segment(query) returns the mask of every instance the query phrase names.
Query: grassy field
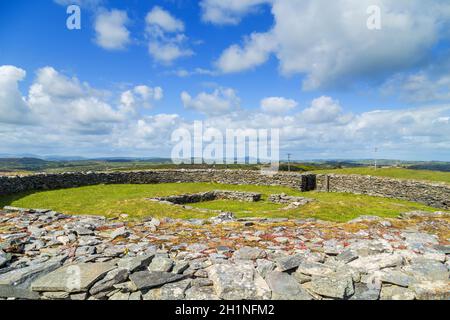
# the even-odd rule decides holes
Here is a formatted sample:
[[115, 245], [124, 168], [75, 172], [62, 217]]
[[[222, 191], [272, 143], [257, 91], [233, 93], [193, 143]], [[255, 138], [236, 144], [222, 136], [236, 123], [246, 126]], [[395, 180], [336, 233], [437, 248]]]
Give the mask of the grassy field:
[[[8, 205], [29, 208], [46, 208], [69, 214], [85, 214], [104, 215], [110, 217], [116, 217], [122, 214], [127, 214], [132, 218], [137, 219], [150, 216], [180, 218], [186, 219], [193, 218], [209, 218], [213, 213], [204, 213], [193, 210], [187, 210], [172, 206], [151, 202], [145, 199], [147, 198], [189, 193], [194, 193], [215, 190], [230, 190], [256, 192], [263, 193], [263, 201], [255, 203], [249, 203], [225, 200], [221, 200], [201, 203], [195, 205], [198, 207], [235, 212], [237, 217], [273, 217], [306, 218], [312, 217], [331, 221], [342, 222], [347, 221], [362, 215], [376, 215], [384, 217], [396, 217], [399, 213], [414, 210], [434, 211], [434, 209], [423, 205], [404, 201], [359, 195], [332, 193], [321, 193], [313, 192], [303, 193], [286, 187], [244, 186], [201, 183], [190, 184], [129, 185], [102, 185], [15, 195], [0, 198], [0, 207]], [[303, 207], [293, 210], [284, 210], [283, 206], [267, 202], [268, 195], [282, 193], [312, 198], [316, 201]]]
[[335, 169], [317, 170], [313, 172], [320, 173], [350, 174], [368, 175], [386, 177], [396, 178], [401, 179], [409, 179], [429, 181], [436, 182], [442, 182], [450, 184], [450, 172], [431, 171], [425, 170], [415, 170], [400, 168], [383, 168], [375, 169], [372, 167], [361, 167], [357, 168], [353, 168]]

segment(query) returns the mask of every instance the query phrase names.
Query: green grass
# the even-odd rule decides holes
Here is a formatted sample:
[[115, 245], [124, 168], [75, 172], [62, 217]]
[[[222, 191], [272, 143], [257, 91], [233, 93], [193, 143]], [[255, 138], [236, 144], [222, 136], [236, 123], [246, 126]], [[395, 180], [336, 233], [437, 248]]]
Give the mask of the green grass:
[[[210, 218], [214, 213], [205, 213], [194, 210], [187, 210], [177, 207], [148, 201], [146, 198], [157, 197], [179, 194], [203, 192], [217, 189], [256, 192], [262, 193], [264, 199], [260, 202], [252, 203], [224, 200], [220, 200], [195, 204], [198, 207], [235, 212], [237, 217], [272, 217], [305, 218], [312, 217], [331, 221], [342, 222], [347, 221], [362, 215], [376, 215], [384, 217], [396, 217], [399, 213], [414, 210], [434, 211], [435, 209], [419, 204], [404, 201], [360, 195], [333, 193], [322, 193], [314, 192], [302, 193], [291, 188], [247, 185], [242, 186], [202, 183], [192, 183], [177, 184], [133, 185], [101, 185], [59, 190], [46, 191], [2, 197], [0, 197], [0, 207], [8, 205], [29, 208], [46, 208], [69, 214], [83, 214], [104, 215], [108, 217], [116, 217], [121, 214], [128, 214], [132, 220], [150, 216], [188, 219], [193, 218]], [[294, 210], [284, 210], [283, 206], [267, 202], [267, 195], [281, 193], [312, 198], [317, 200], [305, 206]]]
[[350, 174], [368, 175], [386, 177], [396, 178], [401, 179], [409, 179], [429, 181], [436, 182], [442, 182], [450, 184], [450, 172], [446, 172], [423, 170], [415, 170], [400, 168], [383, 168], [375, 169], [372, 167], [362, 167], [358, 168], [331, 169], [323, 170], [317, 170], [313, 172], [320, 173]]

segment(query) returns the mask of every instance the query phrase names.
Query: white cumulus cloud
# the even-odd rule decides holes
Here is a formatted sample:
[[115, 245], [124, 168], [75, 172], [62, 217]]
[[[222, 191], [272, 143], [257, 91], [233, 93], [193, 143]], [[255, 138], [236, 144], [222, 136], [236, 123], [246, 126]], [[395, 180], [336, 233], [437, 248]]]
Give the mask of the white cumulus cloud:
[[257, 10], [260, 5], [271, 2], [271, 0], [203, 0], [199, 3], [202, 10], [202, 20], [211, 23], [221, 25], [233, 25], [237, 24], [241, 21], [242, 17], [248, 14]]
[[240, 105], [240, 99], [237, 95], [236, 90], [229, 88], [218, 88], [211, 93], [201, 92], [195, 97], [193, 97], [188, 93], [184, 91], [181, 95], [181, 99], [183, 104], [185, 108], [195, 110], [204, 114], [211, 115], [223, 114], [229, 112], [239, 109]]
[[262, 111], [269, 113], [284, 113], [288, 112], [292, 110], [296, 107], [298, 106], [298, 104], [295, 100], [289, 99], [282, 97], [269, 97], [262, 100], [261, 101], [261, 107]]
[[[432, 48], [444, 37], [448, 36], [448, 32], [442, 32], [449, 26], [450, 16], [450, 3], [439, 0], [432, 0], [426, 3], [418, 0], [273, 0], [272, 11], [275, 21], [274, 26], [263, 35], [245, 40], [243, 45], [233, 45], [224, 51], [217, 65], [222, 72], [234, 72], [248, 70], [266, 62], [271, 51], [278, 59], [281, 73], [285, 75], [298, 74], [304, 75], [303, 88], [308, 89], [340, 85], [351, 85], [353, 81], [372, 79], [389, 76], [401, 71], [426, 63]], [[368, 30], [367, 25], [368, 16], [367, 8], [372, 5], [378, 5], [381, 9], [381, 30]]]
[[103, 48], [109, 50], [121, 50], [125, 48], [130, 42], [130, 33], [127, 28], [127, 24], [129, 23], [129, 19], [126, 12], [114, 9], [115, 10], [101, 12], [97, 16], [95, 22], [96, 39], [95, 40], [98, 45]]
[[179, 58], [191, 56], [194, 54], [192, 50], [187, 47], [186, 43], [188, 39], [184, 32], [185, 27], [183, 22], [175, 17], [169, 12], [158, 6], [156, 6], [146, 15], [146, 33], [149, 40], [148, 47], [148, 51], [155, 61], [168, 65]]
[[18, 83], [26, 78], [26, 71], [20, 68], [10, 65], [0, 66], [0, 123], [25, 123], [29, 121], [28, 113], [30, 110], [21, 94], [19, 90]]

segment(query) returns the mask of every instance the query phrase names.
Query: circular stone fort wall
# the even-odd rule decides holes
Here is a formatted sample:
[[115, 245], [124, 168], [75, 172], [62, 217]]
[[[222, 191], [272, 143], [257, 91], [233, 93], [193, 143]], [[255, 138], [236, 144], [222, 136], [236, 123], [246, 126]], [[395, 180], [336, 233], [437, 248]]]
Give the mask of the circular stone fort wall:
[[152, 170], [148, 171], [64, 173], [60, 174], [40, 174], [25, 176], [0, 177], [0, 195], [7, 195], [30, 191], [60, 189], [102, 184], [143, 184], [213, 182], [227, 184], [244, 184], [251, 185], [284, 186], [293, 188], [302, 191], [342, 192], [371, 195], [412, 201], [443, 209], [450, 209], [450, 185], [442, 183], [431, 183], [420, 181], [356, 175], [330, 175], [307, 173], [279, 173], [271, 175], [265, 174], [259, 171], [229, 170]]

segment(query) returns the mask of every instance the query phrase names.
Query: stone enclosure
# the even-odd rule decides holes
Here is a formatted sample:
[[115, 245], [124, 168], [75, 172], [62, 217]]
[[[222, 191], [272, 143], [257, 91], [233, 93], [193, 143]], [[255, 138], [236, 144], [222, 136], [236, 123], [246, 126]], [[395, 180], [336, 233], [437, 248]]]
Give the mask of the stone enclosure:
[[229, 184], [274, 185], [290, 187], [303, 191], [316, 190], [326, 192], [344, 192], [393, 198], [417, 202], [442, 209], [450, 209], [450, 185], [442, 183], [432, 183], [421, 181], [395, 179], [379, 177], [352, 175], [330, 175], [306, 173], [301, 174], [295, 173], [279, 173], [271, 175], [263, 174], [259, 171], [227, 170], [155, 170], [151, 171], [129, 172], [116, 172], [112, 173], [100, 172], [53, 174], [41, 174], [19, 177], [0, 177], [0, 195], [4, 195], [37, 190], [58, 189], [100, 184], [143, 184], [189, 182], [213, 182]]
[[[408, 212], [395, 219], [364, 216], [349, 222], [340, 224], [312, 219], [295, 220], [267, 218], [236, 219], [232, 214], [220, 212], [217, 218], [191, 220], [147, 218], [136, 222], [95, 216], [69, 216], [49, 210], [34, 210], [7, 207], [0, 211], [0, 299], [87, 300], [265, 300], [273, 299], [292, 300], [409, 300], [450, 299], [450, 214], [446, 212]], [[449, 209], [450, 189], [449, 185], [361, 176], [290, 174], [263, 175], [256, 171], [214, 170], [162, 170], [139, 172], [45, 174], [20, 177], [0, 177], [0, 195], [100, 184], [202, 182], [214, 182], [230, 184], [283, 185], [303, 191], [346, 192], [395, 198], [419, 202], [439, 208]], [[153, 200], [178, 205], [221, 199], [244, 201], [259, 201], [261, 194], [217, 190], [205, 193], [173, 196]], [[277, 193], [266, 200], [276, 203], [299, 206], [311, 200]]]

